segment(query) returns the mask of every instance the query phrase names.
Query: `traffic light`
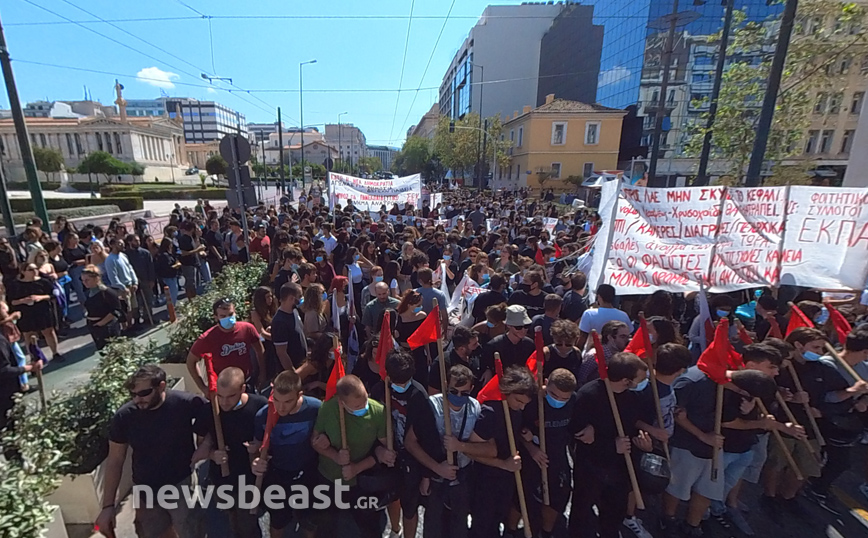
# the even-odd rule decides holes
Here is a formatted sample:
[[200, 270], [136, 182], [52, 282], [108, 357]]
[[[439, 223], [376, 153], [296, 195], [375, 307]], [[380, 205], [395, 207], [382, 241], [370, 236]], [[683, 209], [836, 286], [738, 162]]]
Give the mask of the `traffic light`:
[[454, 121], [450, 121], [449, 124], [449, 133], [454, 133], [455, 131], [455, 123]]

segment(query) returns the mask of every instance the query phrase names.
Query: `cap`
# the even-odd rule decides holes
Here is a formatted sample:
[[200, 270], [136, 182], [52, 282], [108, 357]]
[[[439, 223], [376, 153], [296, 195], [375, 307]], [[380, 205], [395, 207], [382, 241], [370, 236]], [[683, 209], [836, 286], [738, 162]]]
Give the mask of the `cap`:
[[524, 306], [518, 305], [512, 305], [507, 307], [505, 325], [516, 327], [520, 327], [531, 324], [532, 322], [528, 315]]

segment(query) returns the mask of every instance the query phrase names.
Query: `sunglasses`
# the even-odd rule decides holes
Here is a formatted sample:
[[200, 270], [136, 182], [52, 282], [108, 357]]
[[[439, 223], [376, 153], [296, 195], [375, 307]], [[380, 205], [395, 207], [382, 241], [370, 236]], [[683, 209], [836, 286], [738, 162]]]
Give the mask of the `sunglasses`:
[[150, 395], [154, 392], [155, 388], [154, 387], [150, 387], [150, 388], [139, 391], [130, 391], [131, 398], [132, 397], [137, 397], [142, 398], [146, 397]]

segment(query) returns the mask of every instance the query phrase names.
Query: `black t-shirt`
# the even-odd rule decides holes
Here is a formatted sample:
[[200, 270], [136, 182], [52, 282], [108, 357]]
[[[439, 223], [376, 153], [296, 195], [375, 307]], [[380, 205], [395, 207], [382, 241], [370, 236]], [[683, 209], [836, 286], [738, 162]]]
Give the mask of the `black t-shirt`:
[[[474, 431], [480, 438], [486, 441], [493, 438], [497, 447], [497, 459], [507, 459], [511, 456], [506, 426], [503, 404], [499, 401], [490, 401], [482, 404], [480, 416], [475, 426]], [[514, 436], [517, 446], [520, 442], [520, 436], [523, 424], [521, 411], [510, 410], [510, 415]], [[479, 465], [478, 469], [484, 473], [504, 473], [508, 471], [486, 465]]]
[[563, 295], [564, 300], [562, 304], [561, 317], [577, 323], [579, 322], [583, 314], [588, 307], [588, 299], [575, 290], [568, 290]]
[[483, 348], [482, 363], [482, 370], [490, 369], [492, 373], [495, 372], [495, 363], [494, 356], [495, 352], [499, 352], [504, 370], [509, 367], [515, 365], [525, 365], [529, 356], [536, 351], [534, 341], [527, 337], [523, 337], [517, 344], [513, 344], [509, 339], [507, 334], [502, 334], [491, 339]]
[[160, 252], [155, 259], [155, 268], [157, 276], [161, 279], [170, 279], [178, 277], [179, 269], [171, 267], [177, 262], [175, 257], [169, 252]]
[[207, 427], [197, 418], [202, 416], [202, 408], [208, 405], [204, 398], [186, 392], [169, 390], [162, 405], [153, 410], [141, 410], [132, 402], [128, 402], [121, 407], [112, 419], [109, 432], [109, 440], [116, 443], [127, 444], [132, 450], [133, 484], [149, 486], [156, 489], [164, 485], [174, 485], [191, 475], [191, 460], [194, 450], [194, 434], [207, 435]]
[[[446, 355], [446, 372], [448, 377], [449, 370], [452, 366], [459, 365], [463, 365], [469, 368], [473, 374], [473, 380], [472, 394], [475, 395], [482, 388], [481, 384], [482, 374], [479, 358], [473, 355], [469, 355], [466, 361], [460, 358], [453, 348]], [[440, 360], [439, 357], [434, 359], [429, 367], [428, 376], [428, 386], [434, 388], [437, 392], [441, 392]]]
[[[693, 366], [673, 383], [672, 387], [675, 392], [678, 407], [682, 408], [686, 411], [687, 417], [698, 429], [704, 432], [714, 432], [717, 384], [709, 378], [697, 367]], [[676, 421], [675, 429], [670, 442], [672, 446], [688, 450], [697, 458], [710, 459], [713, 455], [713, 450], [711, 446], [706, 444], [679, 426]]]
[[117, 291], [109, 287], [102, 287], [92, 294], [88, 290], [85, 294], [84, 306], [89, 318], [98, 318], [93, 321], [98, 321], [111, 313], [120, 318], [123, 316], [121, 303]]
[[[255, 426], [254, 419], [259, 410], [268, 405], [268, 401], [265, 397], [254, 394], [249, 394], [247, 403], [230, 411], [220, 410], [220, 418], [227, 455], [230, 474], [224, 478], [221, 473], [221, 466], [214, 464], [209, 464], [209, 474], [212, 481], [216, 484], [236, 484], [239, 476], [244, 475], [248, 477], [252, 476], [250, 461], [245, 443], [254, 441]], [[205, 406], [201, 409], [203, 422], [211, 433], [215, 436], [213, 414], [210, 406]], [[216, 447], [216, 437], [213, 445]]]
[[214, 257], [212, 247], [217, 250], [221, 258], [225, 258], [225, 254], [224, 235], [218, 231], [207, 230], [203, 237], [205, 245], [209, 247], [208, 252], [210, 257]]
[[[793, 365], [800, 380], [802, 387], [809, 395], [810, 406], [816, 408], [822, 413], [823, 417], [816, 419], [820, 424], [830, 416], [848, 411], [852, 401], [848, 401], [843, 404], [835, 404], [824, 401], [827, 393], [846, 389], [850, 386], [835, 367], [823, 361], [807, 361], [803, 363], [793, 360]], [[788, 406], [799, 423], [806, 426], [805, 430], [809, 438], [815, 438], [813, 429], [808, 427], [809, 421], [803, 405], [789, 402]], [[788, 389], [792, 392], [796, 391], [795, 384], [788, 369], [782, 368], [780, 374], [776, 379], [777, 384]], [[782, 409], [777, 409], [775, 413], [777, 419], [783, 422], [788, 422], [786, 415]]]
[[[572, 443], [573, 435], [570, 425], [577, 397], [574, 393], [562, 408], [553, 408], [546, 399], [544, 403], [545, 431], [546, 439], [546, 451], [549, 458], [549, 468], [553, 470], [552, 477], [562, 470], [569, 469], [569, 463], [567, 457], [567, 448]], [[539, 418], [538, 397], [535, 396], [525, 408], [523, 413], [525, 426], [537, 437], [539, 433]]]
[[[569, 427], [571, 434], [575, 434], [590, 424], [594, 429], [594, 442], [590, 444], [575, 442], [576, 449], [575, 464], [588, 466], [593, 469], [614, 471], [626, 473], [626, 467], [624, 457], [616, 452], [615, 441], [618, 435], [604, 380], [597, 379], [582, 386], [578, 392], [574, 408], [574, 413]], [[628, 390], [614, 394], [626, 436], [634, 437], [639, 433], [635, 425], [641, 411], [641, 399], [638, 392]]]
[[62, 252], [63, 258], [71, 265], [77, 261], [85, 260], [88, 252], [80, 243], [74, 248], [70, 249], [65, 247]]
[[544, 314], [544, 307], [545, 293], [541, 291], [540, 293], [535, 296], [523, 290], [520, 290], [515, 292], [510, 296], [509, 305], [520, 305], [526, 308], [528, 316], [532, 318], [537, 315]]
[[[394, 437], [396, 450], [404, 451], [404, 441], [407, 430], [414, 424], [417, 417], [427, 403], [427, 389], [415, 380], [411, 380], [410, 384], [404, 394], [391, 389], [391, 411], [394, 428]], [[385, 401], [385, 383], [381, 381], [371, 389], [370, 397], [382, 403]]]
[[275, 346], [286, 345], [286, 351], [295, 368], [300, 367], [306, 358], [307, 354], [307, 341], [303, 331], [303, 324], [296, 310], [288, 313], [279, 308], [272, 320], [271, 327], [272, 341]]
[[555, 370], [559, 368], [563, 368], [568, 370], [573, 373], [578, 381], [579, 372], [582, 362], [581, 356], [577, 348], [571, 347], [566, 356], [561, 356], [554, 346], [548, 346], [548, 354], [544, 364], [543, 373], [546, 378]]
[[[764, 432], [764, 430], [750, 430], [734, 429], [723, 427], [721, 432], [725, 439], [723, 449], [726, 453], [741, 453], [748, 452], [758, 440], [758, 435]], [[731, 390], [724, 390], [724, 402], [722, 412], [722, 423], [727, 423], [739, 418], [746, 420], [757, 420], [759, 417], [759, 412], [756, 405], [748, 414], [743, 414], [740, 409], [741, 403], [748, 399]]]
[[[178, 237], [178, 246], [180, 251], [194, 251], [197, 247], [192, 236], [184, 234], [180, 234]], [[181, 254], [179, 257], [180, 261], [183, 266], [193, 266], [198, 267], [200, 263], [198, 254], [185, 255]]]
[[292, 268], [288, 270], [281, 268], [278, 272], [272, 284], [272, 288], [276, 296], [279, 296], [281, 287], [289, 281], [290, 283], [293, 272]]
[[473, 303], [472, 314], [475, 324], [486, 320], [485, 312], [488, 307], [507, 302], [502, 292], [490, 290], [480, 294]]

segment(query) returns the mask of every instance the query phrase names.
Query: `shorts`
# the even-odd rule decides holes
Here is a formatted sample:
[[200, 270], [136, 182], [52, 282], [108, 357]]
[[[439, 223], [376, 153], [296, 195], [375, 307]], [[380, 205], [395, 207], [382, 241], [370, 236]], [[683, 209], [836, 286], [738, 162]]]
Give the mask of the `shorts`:
[[[280, 486], [287, 496], [292, 495], [291, 487], [295, 485], [302, 485], [310, 491], [318, 482], [318, 473], [314, 470], [308, 470], [296, 472], [283, 471], [279, 469], [272, 468], [267, 472], [263, 482], [263, 492], [273, 485]], [[304, 529], [306, 524], [310, 520], [309, 515], [310, 509], [303, 510], [290, 507], [289, 502], [283, 502], [280, 507], [270, 507], [266, 505], [266, 509], [270, 516], [270, 526], [275, 529], [281, 530], [287, 527], [295, 518]]]
[[[822, 468], [816, 457], [810, 453], [804, 443], [793, 438], [783, 437], [783, 442], [787, 449], [791, 453], [794, 460], [804, 478], [821, 476]], [[775, 441], [772, 445], [769, 451], [768, 464], [771, 470], [776, 471], [780, 471], [789, 467], [787, 460], [781, 449], [779, 444]], [[812, 439], [808, 441], [814, 448], [817, 454], [820, 454], [820, 450], [819, 441]]]
[[181, 265], [181, 272], [185, 280], [185, 288], [195, 287], [197, 280], [197, 276], [199, 272], [199, 267], [195, 266]]
[[752, 446], [751, 452], [754, 456], [752, 461], [741, 477], [746, 481], [755, 484], [759, 483], [762, 470], [768, 457], [768, 444], [771, 433], [765, 433], [758, 436], [758, 442]]
[[[670, 447], [671, 456], [670, 467], [672, 475], [669, 486], [665, 489], [667, 493], [683, 501], [689, 501], [692, 493], [696, 493], [711, 500], [723, 501], [724, 495], [724, 479], [722, 471], [715, 482], [711, 480], [712, 459], [705, 459], [696, 457], [688, 450], [676, 447]], [[721, 462], [724, 460], [721, 453]]]
[[[162, 538], [172, 527], [179, 538], [204, 538], [204, 511], [201, 507], [189, 508], [182, 498], [177, 504], [176, 508], [168, 509], [157, 506], [136, 508], [135, 519], [134, 523], [136, 534], [139, 538]], [[175, 485], [179, 488], [194, 488], [198, 486], [198, 476], [194, 473]]]
[[420, 485], [424, 475], [422, 466], [414, 460], [411, 456], [407, 456], [402, 465], [403, 481], [400, 496], [400, 502], [404, 519], [410, 519], [417, 514], [421, 496]]
[[[559, 513], [563, 513], [570, 499], [572, 489], [571, 485], [572, 472], [570, 468], [566, 467], [559, 470], [552, 468], [548, 469], [549, 508]], [[541, 475], [538, 468], [534, 468], [534, 472], [532, 496], [535, 502], [542, 504], [543, 500], [541, 480]]]

